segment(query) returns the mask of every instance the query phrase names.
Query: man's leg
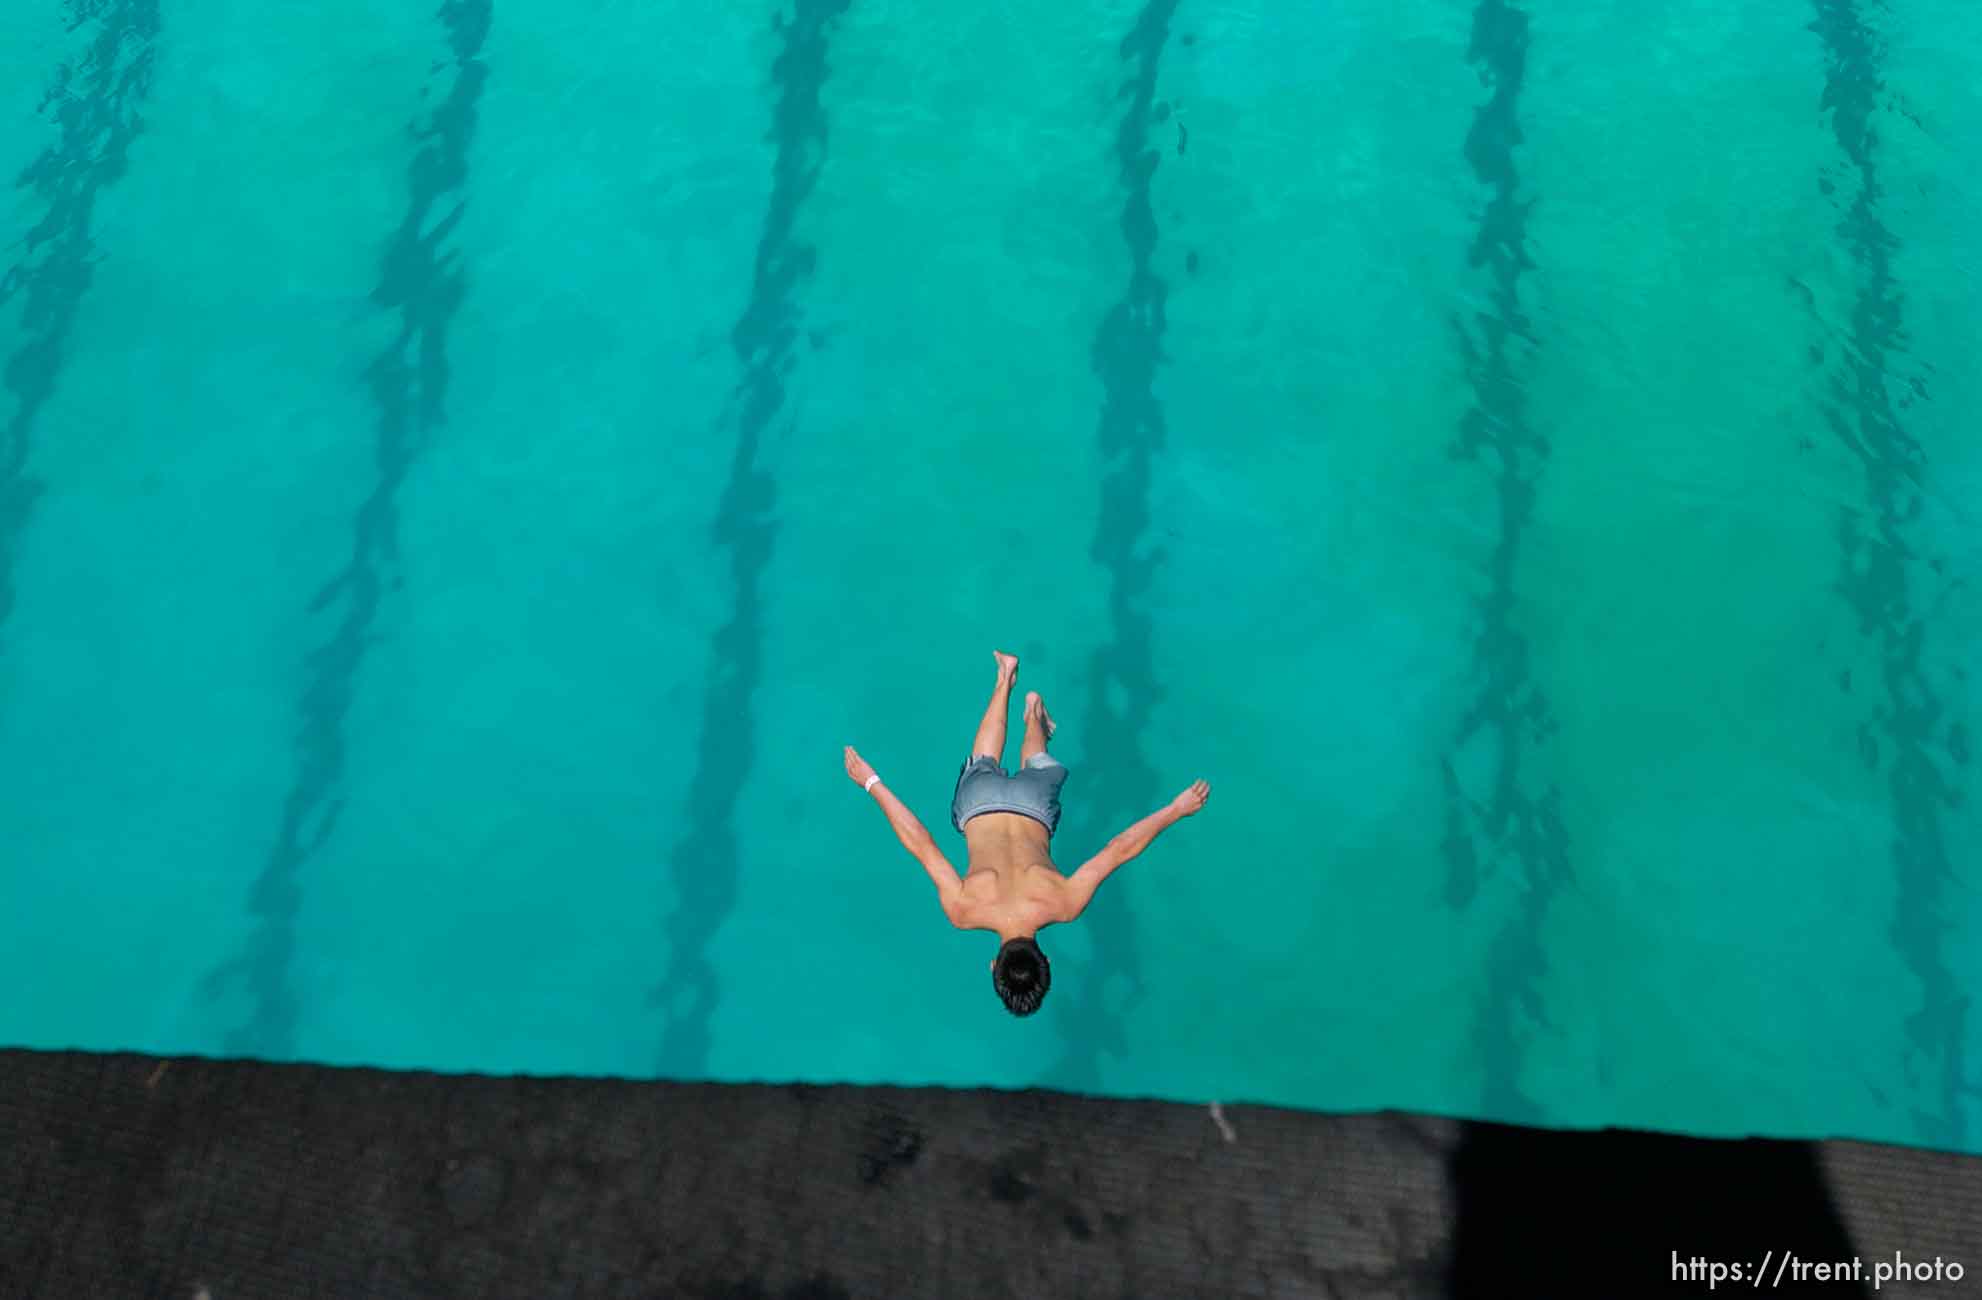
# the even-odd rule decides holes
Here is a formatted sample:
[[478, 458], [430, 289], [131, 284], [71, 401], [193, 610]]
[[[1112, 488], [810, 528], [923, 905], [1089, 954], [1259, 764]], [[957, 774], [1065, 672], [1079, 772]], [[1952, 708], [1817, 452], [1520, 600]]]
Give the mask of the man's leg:
[[1038, 692], [1031, 692], [1026, 696], [1024, 715], [1026, 729], [1022, 747], [1022, 763], [1036, 755], [1046, 752], [1047, 744], [1056, 728]]
[[973, 742], [972, 757], [987, 755], [1002, 766], [1002, 756], [1006, 741], [1010, 694], [1015, 681], [1018, 661], [1014, 655], [993, 651], [998, 666], [996, 685]]

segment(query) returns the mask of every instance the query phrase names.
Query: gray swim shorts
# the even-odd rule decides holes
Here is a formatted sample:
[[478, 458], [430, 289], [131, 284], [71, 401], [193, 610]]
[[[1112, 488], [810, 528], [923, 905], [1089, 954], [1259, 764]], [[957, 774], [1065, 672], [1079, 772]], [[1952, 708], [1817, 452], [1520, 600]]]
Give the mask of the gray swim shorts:
[[963, 765], [953, 798], [952, 811], [953, 826], [960, 831], [971, 818], [986, 812], [1009, 812], [1023, 814], [1046, 825], [1050, 835], [1056, 828], [1061, 815], [1060, 792], [1069, 770], [1049, 754], [1042, 753], [1025, 760], [1018, 773], [1008, 775], [997, 760], [983, 755], [973, 756]]

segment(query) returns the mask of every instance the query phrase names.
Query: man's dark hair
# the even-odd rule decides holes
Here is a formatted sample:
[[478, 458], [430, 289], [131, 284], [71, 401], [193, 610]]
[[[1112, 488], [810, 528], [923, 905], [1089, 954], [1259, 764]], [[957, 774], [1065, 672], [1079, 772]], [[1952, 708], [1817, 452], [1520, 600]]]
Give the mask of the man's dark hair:
[[993, 965], [994, 988], [1010, 1012], [1019, 1017], [1036, 1012], [1050, 987], [1050, 965], [1040, 947], [1030, 937], [1019, 937], [1005, 941]]

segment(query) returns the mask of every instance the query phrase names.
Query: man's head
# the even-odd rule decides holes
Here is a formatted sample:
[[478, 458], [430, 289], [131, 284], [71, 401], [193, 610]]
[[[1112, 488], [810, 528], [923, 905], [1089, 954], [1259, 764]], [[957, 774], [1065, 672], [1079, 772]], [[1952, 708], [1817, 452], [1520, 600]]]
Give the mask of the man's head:
[[1030, 1015], [1038, 1009], [1050, 987], [1050, 966], [1043, 952], [1031, 937], [1016, 937], [1005, 941], [992, 964], [994, 987], [1010, 1013], [1020, 1016]]

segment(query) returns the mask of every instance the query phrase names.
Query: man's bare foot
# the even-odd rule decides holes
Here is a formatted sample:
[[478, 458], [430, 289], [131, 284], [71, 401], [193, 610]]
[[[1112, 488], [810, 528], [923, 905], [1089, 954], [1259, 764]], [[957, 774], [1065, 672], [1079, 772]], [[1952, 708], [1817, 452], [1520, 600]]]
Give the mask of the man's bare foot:
[[1045, 736], [1049, 741], [1057, 728], [1047, 711], [1040, 694], [1036, 691], [1027, 693], [1023, 717], [1029, 722], [1036, 716], [1041, 722]]
[[1017, 656], [1000, 651], [994, 651], [994, 658], [997, 664], [998, 673], [1001, 679], [1014, 679], [1016, 675], [1018, 664]]

